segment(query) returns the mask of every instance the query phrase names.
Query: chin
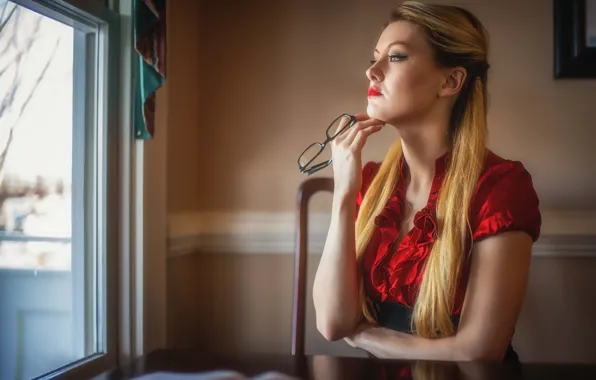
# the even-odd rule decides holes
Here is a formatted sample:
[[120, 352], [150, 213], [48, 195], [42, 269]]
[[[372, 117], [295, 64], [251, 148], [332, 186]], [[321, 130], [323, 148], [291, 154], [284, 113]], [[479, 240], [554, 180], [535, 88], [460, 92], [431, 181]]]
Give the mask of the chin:
[[387, 123], [391, 118], [391, 117], [390, 113], [385, 111], [380, 107], [377, 106], [369, 102], [368, 106], [367, 107], [367, 115], [371, 118], [379, 120], [385, 123]]
[[383, 113], [378, 107], [374, 105], [369, 102], [367, 108], [367, 114], [370, 118], [374, 118], [379, 119], [379, 115], [380, 117]]

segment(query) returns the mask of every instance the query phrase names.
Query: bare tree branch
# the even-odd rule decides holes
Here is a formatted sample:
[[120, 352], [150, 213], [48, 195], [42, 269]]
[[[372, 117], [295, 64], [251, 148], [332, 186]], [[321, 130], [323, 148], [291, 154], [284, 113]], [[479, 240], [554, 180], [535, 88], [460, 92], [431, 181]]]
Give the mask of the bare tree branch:
[[[23, 68], [21, 63], [26, 55], [32, 48], [40, 33], [41, 21], [41, 15], [36, 20], [34, 28], [31, 32], [31, 36], [26, 43], [24, 48], [18, 52], [15, 58], [11, 63], [16, 65], [15, 76], [9, 89], [0, 106], [0, 118], [7, 109], [11, 109], [14, 105], [17, 93], [22, 90], [23, 76], [22, 72]], [[27, 109], [30, 102], [44, 78], [52, 62], [62, 40], [58, 39], [53, 49], [51, 54], [40, 73], [37, 77], [31, 89], [20, 107], [15, 119], [9, 129], [7, 140], [0, 154], [0, 185], [4, 176], [4, 168], [6, 159], [13, 141], [14, 132], [17, 127], [22, 116]], [[17, 33], [14, 29], [11, 38], [11, 44], [17, 45], [16, 37]], [[1, 75], [6, 72], [10, 66], [10, 64], [0, 71]], [[15, 24], [17, 23], [17, 19], [15, 19]], [[10, 16], [12, 17], [12, 11]], [[6, 25], [6, 21], [3, 26]]]
[[[20, 51], [13, 57], [7, 60], [9, 61], [4, 67], [0, 68], [0, 78], [15, 62], [15, 61], [20, 60], [25, 53], [25, 51]], [[0, 57], [4, 55], [3, 53], [0, 53]]]
[[[39, 34], [41, 26], [41, 15], [36, 20], [35, 26], [32, 32], [32, 36], [28, 40], [23, 50], [19, 52], [12, 63], [16, 65], [15, 77], [11, 86], [3, 101], [0, 104], [0, 118], [8, 107], [12, 107], [17, 92], [21, 86], [22, 76], [20, 75], [21, 67], [21, 63], [23, 56], [30, 51]], [[12, 39], [16, 40], [17, 33], [13, 31]], [[55, 49], [51, 56], [55, 55]], [[14, 22], [17, 23], [18, 19]]]
[[17, 122], [21, 118], [23, 114], [34, 94], [37, 88], [44, 78], [46, 73], [52, 62], [58, 48], [62, 40], [58, 39], [55, 45], [51, 55], [48, 59], [42, 71], [38, 77], [33, 88], [26, 99], [21, 108], [19, 114], [17, 118]]
[[22, 55], [17, 58], [16, 63], [16, 69], [12, 84], [11, 85], [0, 106], [0, 118], [6, 110], [14, 104], [14, 100], [17, 92], [20, 87], [21, 80], [20, 71], [20, 67], [21, 67], [20, 63], [22, 59]]
[[[0, 18], [0, 27], [0, 34], [4, 28], [10, 20], [19, 7], [15, 4], [8, 15], [7, 15], [6, 19], [3, 20]], [[7, 7], [6, 7], [3, 12], [4, 12]]]
[[11, 10], [10, 14], [6, 19], [2, 26], [1, 32], [10, 20], [14, 19], [12, 25], [12, 33], [10, 34], [10, 38], [9, 43], [5, 44], [5, 48], [3, 52], [9, 48], [17, 48], [17, 35], [16, 30], [18, 27], [19, 21], [21, 17], [21, 9], [19, 5], [15, 4]]
[[[14, 29], [18, 24], [18, 18], [19, 20], [18, 14], [21, 12], [17, 12], [19, 8], [15, 5], [11, 10], [7, 17], [1, 25], [0, 23], [0, 36], [2, 36], [2, 32], [7, 25], [10, 20], [12, 19], [15, 14], [14, 21], [12, 26], [13, 32], [10, 36], [9, 42], [4, 44], [2, 51], [0, 53], [0, 57], [4, 57], [7, 52], [10, 48], [14, 46], [13, 40], [16, 38], [16, 33], [14, 33]], [[7, 10], [5, 6], [4, 11]]]
[[36, 91], [38, 87], [43, 80], [47, 71], [51, 64], [58, 48], [60, 44], [61, 40], [57, 40], [51, 55], [47, 61], [42, 71], [38, 77], [35, 83], [33, 88], [24, 102], [16, 119], [16, 120], [10, 128], [8, 138], [2, 153], [0, 153], [0, 184], [3, 176], [4, 169], [4, 165], [7, 155], [9, 149], [11, 145], [13, 138], [14, 131], [19, 122], [19, 121]]

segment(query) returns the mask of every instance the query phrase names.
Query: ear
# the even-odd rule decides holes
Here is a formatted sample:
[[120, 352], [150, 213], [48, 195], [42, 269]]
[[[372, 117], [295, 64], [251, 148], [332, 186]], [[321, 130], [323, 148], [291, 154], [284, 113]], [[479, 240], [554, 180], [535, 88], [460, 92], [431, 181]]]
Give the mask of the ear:
[[465, 68], [461, 67], [457, 67], [455, 68], [450, 68], [446, 69], [444, 79], [438, 94], [436, 95], [439, 97], [449, 97], [458, 94], [463, 86], [465, 82], [467, 76], [467, 72]]

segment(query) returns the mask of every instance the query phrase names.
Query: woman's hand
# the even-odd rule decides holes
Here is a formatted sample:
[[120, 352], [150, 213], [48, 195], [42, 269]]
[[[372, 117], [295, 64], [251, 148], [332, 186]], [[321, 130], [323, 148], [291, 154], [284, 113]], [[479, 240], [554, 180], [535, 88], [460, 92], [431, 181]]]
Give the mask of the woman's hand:
[[375, 324], [365, 321], [357, 327], [353, 334], [344, 339], [350, 346], [365, 351], [370, 357], [379, 358], [401, 358], [408, 350], [411, 346], [413, 335], [400, 332], [385, 328]]
[[352, 347], [357, 348], [362, 348], [358, 345], [359, 339], [371, 329], [378, 328], [378, 325], [365, 321], [358, 325], [354, 332], [348, 337], [343, 339]]
[[360, 189], [362, 181], [362, 161], [361, 154], [368, 137], [372, 134], [381, 130], [384, 125], [384, 123], [376, 119], [371, 119], [365, 114], [355, 114], [357, 121], [352, 127], [347, 129], [334, 139], [331, 143], [333, 166], [335, 188], [334, 193], [343, 196], [351, 196], [357, 194]]

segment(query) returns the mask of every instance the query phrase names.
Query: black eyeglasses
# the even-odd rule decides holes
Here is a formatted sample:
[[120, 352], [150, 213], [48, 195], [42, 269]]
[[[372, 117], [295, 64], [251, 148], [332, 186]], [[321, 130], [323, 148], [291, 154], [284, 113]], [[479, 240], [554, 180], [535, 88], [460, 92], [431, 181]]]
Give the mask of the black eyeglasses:
[[321, 156], [327, 144], [339, 135], [345, 130], [353, 126], [356, 121], [356, 117], [346, 113], [344, 113], [335, 119], [326, 129], [326, 140], [323, 142], [316, 142], [307, 147], [298, 158], [298, 164], [300, 172], [304, 173], [310, 176], [316, 172], [323, 169], [332, 163], [329, 150], [327, 156]]

